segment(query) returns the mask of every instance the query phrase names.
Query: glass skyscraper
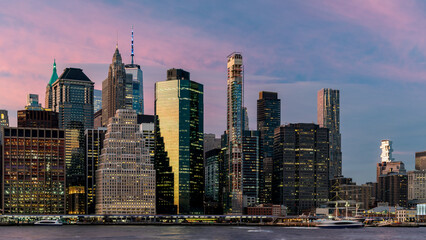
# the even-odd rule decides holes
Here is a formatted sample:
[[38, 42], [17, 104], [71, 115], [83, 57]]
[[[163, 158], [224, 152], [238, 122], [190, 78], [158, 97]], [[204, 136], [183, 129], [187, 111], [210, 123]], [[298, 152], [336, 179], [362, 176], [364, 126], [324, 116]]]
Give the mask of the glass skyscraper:
[[243, 168], [242, 164], [243, 154], [243, 142], [244, 120], [245, 116], [243, 106], [243, 61], [241, 53], [233, 53], [227, 57], [227, 68], [228, 72], [227, 89], [227, 128], [228, 140], [227, 147], [228, 153], [226, 154], [229, 158], [227, 168], [229, 172], [228, 178], [227, 196], [229, 199], [226, 212], [237, 214], [242, 214], [243, 206], [243, 178], [242, 174]]
[[203, 160], [203, 115], [203, 85], [190, 80], [190, 73], [180, 69], [171, 69], [167, 71], [167, 80], [155, 83], [155, 115], [157, 116], [156, 139], [156, 148], [155, 161], [157, 172], [157, 213], [174, 213], [169, 211], [175, 211], [179, 214], [203, 214], [204, 177]]
[[329, 128], [330, 144], [330, 151], [329, 174], [329, 179], [342, 175], [342, 158], [341, 145], [340, 122], [340, 97], [339, 90], [335, 90], [327, 88], [325, 88], [318, 91], [317, 105], [318, 123], [320, 127]]
[[259, 98], [257, 101], [257, 128], [259, 132], [260, 136], [261, 147], [262, 157], [262, 161], [260, 166], [261, 170], [261, 180], [260, 203], [272, 203], [271, 193], [272, 195], [272, 185], [273, 155], [274, 133], [275, 128], [279, 127], [281, 123], [281, 100], [277, 96], [277, 92], [269, 92], [263, 91], [259, 93]]
[[94, 113], [95, 113], [100, 110], [102, 109], [102, 91], [100, 90], [94, 89]]

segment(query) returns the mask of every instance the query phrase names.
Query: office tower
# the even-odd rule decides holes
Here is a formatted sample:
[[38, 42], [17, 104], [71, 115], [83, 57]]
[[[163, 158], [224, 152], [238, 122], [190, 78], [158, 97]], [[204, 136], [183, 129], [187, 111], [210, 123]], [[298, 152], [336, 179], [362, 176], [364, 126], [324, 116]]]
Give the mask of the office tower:
[[67, 186], [67, 214], [84, 214], [85, 208], [85, 188], [85, 148], [84, 129], [93, 129], [93, 96], [94, 84], [84, 73], [82, 69], [74, 68], [66, 68], [57, 80], [51, 85], [52, 91], [52, 110], [59, 113], [59, 127], [66, 129], [65, 133], [66, 141], [66, 172], [67, 178], [66, 182]]
[[415, 169], [418, 170], [426, 170], [426, 151], [422, 151], [424, 152], [416, 152], [415, 155]]
[[59, 124], [58, 113], [54, 112], [49, 109], [44, 109], [38, 101], [38, 95], [34, 94], [29, 94], [27, 100], [27, 106], [25, 106], [25, 110], [19, 110], [17, 113], [18, 123], [18, 127], [35, 128], [58, 128]]
[[229, 166], [227, 168], [229, 172], [228, 189], [229, 204], [227, 207], [226, 212], [234, 214], [242, 214], [243, 204], [242, 161], [243, 154], [242, 149], [242, 142], [244, 127], [244, 118], [245, 116], [243, 106], [244, 95], [243, 94], [243, 61], [241, 53], [233, 53], [227, 57], [228, 80], [227, 81], [227, 130], [228, 139], [227, 148], [229, 160], [227, 162]]
[[171, 69], [167, 71], [167, 81], [156, 82], [155, 87], [155, 115], [157, 116], [156, 139], [156, 147], [155, 162], [158, 175], [157, 178], [157, 213], [171, 213], [166, 211], [176, 210], [178, 214], [203, 214], [204, 180], [203, 149], [203, 85], [190, 80], [190, 73], [180, 69]]
[[126, 101], [126, 87], [129, 88], [128, 79], [126, 74], [125, 67], [118, 49], [118, 45], [117, 44], [115, 52], [113, 56], [112, 62], [109, 67], [108, 77], [102, 82], [102, 125], [106, 126], [110, 118], [114, 116], [117, 109], [132, 109], [132, 105], [128, 105], [132, 102]]
[[210, 150], [206, 152], [205, 175], [205, 193], [206, 201], [210, 201], [219, 202], [220, 198], [219, 199], [220, 186], [219, 188], [220, 178], [220, 166], [219, 168], [220, 162], [220, 154], [221, 150], [219, 148], [215, 148]]
[[85, 129], [85, 136], [86, 156], [85, 154], [86, 164], [85, 174], [86, 176], [85, 192], [86, 202], [86, 208], [85, 210], [86, 214], [96, 214], [96, 171], [98, 168], [100, 158], [103, 147], [106, 132], [106, 128], [100, 128], [96, 129]]
[[64, 130], [54, 129], [32, 128], [12, 128], [6, 127], [4, 130], [3, 142], [2, 167], [3, 174], [1, 175], [3, 199], [2, 203], [3, 214], [31, 214], [35, 215], [42, 214], [65, 214], [65, 137]]
[[215, 134], [209, 133], [205, 133], [204, 136], [204, 153], [205, 153], [213, 149], [219, 148], [220, 150], [221, 146], [221, 140], [220, 138], [216, 138]]
[[133, 27], [132, 27], [131, 50], [131, 64], [126, 64], [125, 67], [126, 74], [131, 75], [131, 79], [128, 83], [128, 88], [126, 94], [126, 98], [131, 100], [132, 107], [136, 112], [138, 114], [144, 114], [144, 110], [143, 89], [143, 73], [139, 65], [134, 63], [134, 50], [133, 31]]
[[96, 172], [96, 214], [103, 214], [128, 215], [151, 215], [156, 213], [155, 201], [155, 183], [156, 175], [153, 164], [150, 161], [150, 153], [144, 146], [144, 141], [137, 122], [137, 116], [135, 110], [119, 109], [116, 113], [115, 117], [110, 118], [108, 125], [101, 156], [101, 159]]
[[246, 130], [243, 135], [243, 154], [242, 165], [243, 167], [242, 172], [243, 198], [243, 207], [253, 206], [259, 204], [259, 194], [261, 181], [260, 178], [260, 164], [261, 160], [260, 151], [260, 139], [258, 131], [254, 131]]
[[100, 90], [94, 89], [94, 113], [95, 113], [102, 109], [102, 91]]
[[329, 174], [329, 178], [331, 179], [337, 176], [342, 176], [342, 158], [341, 145], [340, 122], [340, 97], [339, 90], [334, 90], [325, 88], [318, 91], [317, 105], [318, 123], [319, 127], [327, 128], [329, 129], [330, 143], [330, 151]]
[[261, 170], [261, 183], [260, 202], [265, 203], [272, 203], [272, 179], [273, 155], [274, 133], [275, 128], [279, 127], [281, 123], [281, 100], [277, 98], [278, 93], [272, 92], [260, 91], [259, 94], [259, 98], [257, 101], [257, 130], [259, 131], [262, 157], [262, 161], [260, 166]]
[[312, 210], [328, 200], [328, 183], [329, 139], [329, 132], [327, 128], [322, 128], [315, 124], [298, 123], [294, 124], [283, 125], [275, 129], [273, 165], [273, 203], [288, 206], [288, 212], [293, 215], [301, 214], [303, 212]]
[[66, 68], [59, 78], [52, 84], [52, 110], [59, 113], [59, 124], [60, 128], [69, 129], [76, 125], [82, 125], [84, 129], [93, 129], [93, 96], [94, 84], [84, 73], [82, 69], [74, 68]]
[[8, 111], [6, 110], [4, 110], [0, 109], [0, 128], [3, 127], [8, 127], [9, 125]]
[[55, 83], [58, 78], [56, 66], [56, 60], [54, 60], [53, 69], [52, 73], [51, 78], [49, 81], [49, 82], [46, 87], [45, 103], [45, 107], [51, 109], [53, 108], [53, 97], [54, 99], [52, 85]]
[[408, 199], [408, 177], [405, 168], [404, 163], [400, 161], [395, 161], [392, 157], [392, 141], [388, 140], [382, 140], [380, 148], [382, 149], [381, 156], [381, 162], [377, 164], [377, 187], [376, 198], [378, 202], [386, 202], [393, 206], [397, 205], [406, 207]]

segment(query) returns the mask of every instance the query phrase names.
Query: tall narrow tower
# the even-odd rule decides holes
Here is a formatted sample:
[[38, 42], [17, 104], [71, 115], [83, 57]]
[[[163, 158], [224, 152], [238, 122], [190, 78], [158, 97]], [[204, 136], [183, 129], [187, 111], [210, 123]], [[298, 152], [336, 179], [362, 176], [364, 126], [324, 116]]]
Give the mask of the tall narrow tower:
[[227, 68], [228, 72], [227, 89], [227, 121], [228, 143], [228, 172], [229, 170], [228, 179], [229, 205], [227, 208], [227, 213], [238, 214], [242, 214], [243, 202], [243, 187], [242, 185], [243, 181], [242, 173], [243, 165], [242, 167], [243, 151], [242, 142], [244, 127], [243, 94], [243, 59], [241, 53], [237, 53], [235, 52], [227, 57]]
[[102, 83], [102, 126], [107, 126], [109, 118], [113, 117], [118, 109], [129, 109], [129, 106], [126, 106], [126, 81], [127, 83], [125, 67], [122, 62], [122, 58], [117, 45], [113, 58], [112, 62], [109, 68], [108, 76]]
[[144, 110], [143, 89], [143, 72], [140, 67], [140, 65], [134, 63], [134, 46], [133, 29], [132, 25], [131, 40], [131, 64], [126, 64], [125, 67], [126, 75], [131, 76], [131, 80], [128, 84], [128, 89], [126, 93], [126, 99], [130, 99], [131, 104], [133, 110], [135, 110], [137, 114], [144, 114]]
[[342, 176], [342, 158], [341, 145], [340, 122], [340, 101], [339, 90], [325, 88], [318, 91], [317, 105], [318, 123], [320, 127], [329, 128], [330, 148], [329, 177], [331, 179], [337, 176]]

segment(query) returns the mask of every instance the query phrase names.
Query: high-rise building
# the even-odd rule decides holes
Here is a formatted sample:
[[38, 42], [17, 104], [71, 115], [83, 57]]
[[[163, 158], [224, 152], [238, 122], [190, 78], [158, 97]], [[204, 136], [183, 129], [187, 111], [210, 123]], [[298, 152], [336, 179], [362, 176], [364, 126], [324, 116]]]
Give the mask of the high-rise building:
[[94, 113], [95, 113], [102, 109], [102, 91], [100, 90], [94, 89]]
[[150, 161], [150, 154], [148, 149], [144, 147], [145, 142], [139, 129], [140, 127], [137, 123], [137, 116], [135, 110], [119, 109], [116, 113], [115, 117], [110, 118], [105, 138], [100, 161], [96, 173], [96, 210], [97, 214], [135, 215], [140, 214], [151, 215], [156, 213], [155, 183], [156, 175], [154, 166]]
[[85, 157], [86, 161], [86, 168], [85, 170], [86, 182], [85, 186], [86, 208], [85, 210], [86, 214], [96, 214], [96, 171], [97, 171], [101, 154], [101, 150], [103, 149], [104, 140], [105, 138], [106, 128], [99, 128], [97, 129], [85, 129], [86, 151]]
[[0, 128], [3, 127], [8, 127], [9, 125], [8, 111], [6, 110], [4, 110], [0, 109]]
[[49, 81], [49, 82], [46, 87], [45, 103], [45, 107], [51, 109], [53, 108], [53, 91], [52, 86], [56, 81], [58, 78], [58, 76], [56, 66], [56, 60], [54, 60], [53, 69], [52, 73], [51, 78]]
[[329, 179], [342, 175], [342, 158], [341, 145], [340, 122], [340, 97], [339, 90], [335, 90], [327, 88], [325, 88], [318, 91], [317, 105], [318, 125], [321, 127], [329, 129], [330, 143], [330, 151], [329, 174]]
[[377, 185], [376, 200], [379, 202], [386, 202], [393, 206], [398, 205], [403, 207], [407, 206], [408, 196], [408, 177], [405, 168], [404, 163], [400, 161], [394, 161], [394, 158], [392, 158], [392, 141], [388, 140], [382, 140], [380, 148], [382, 149], [381, 156], [381, 162], [377, 164]]
[[82, 69], [74, 68], [66, 68], [59, 78], [55, 82], [51, 84], [52, 92], [52, 106], [50, 108], [54, 111], [59, 113], [59, 127], [67, 129], [72, 128], [76, 125], [82, 125], [84, 129], [93, 129], [93, 96], [94, 84], [84, 73]]
[[53, 111], [49, 109], [44, 109], [38, 101], [38, 95], [34, 94], [29, 94], [27, 101], [27, 106], [25, 106], [25, 110], [19, 110], [17, 113], [18, 123], [18, 127], [46, 128], [58, 128], [59, 124], [58, 113]]
[[300, 123], [294, 124], [283, 125], [275, 129], [273, 165], [273, 203], [287, 206], [290, 214], [301, 214], [302, 212], [309, 211], [328, 201], [328, 187], [329, 135], [328, 129], [320, 127], [315, 124]]
[[131, 99], [126, 101], [126, 87], [129, 88], [128, 80], [132, 77], [127, 78], [124, 63], [122, 62], [122, 58], [117, 45], [115, 52], [113, 56], [112, 62], [109, 67], [108, 77], [102, 82], [102, 125], [106, 126], [110, 118], [114, 116], [117, 109], [132, 109]]
[[206, 201], [210, 201], [219, 202], [220, 200], [219, 196], [220, 190], [220, 155], [221, 149], [219, 148], [208, 150], [205, 155], [206, 156], [205, 163], [206, 161], [205, 168], [205, 193]]
[[67, 188], [67, 214], [84, 214], [85, 210], [85, 155], [85, 146], [84, 129], [93, 129], [93, 98], [94, 84], [84, 73], [82, 69], [74, 68], [66, 68], [57, 80], [51, 84], [52, 94], [52, 110], [59, 113], [59, 127], [66, 129], [65, 133], [66, 141], [66, 172], [67, 178], [66, 182]]
[[221, 140], [220, 138], [216, 138], [216, 135], [211, 133], [205, 133], [204, 136], [204, 153], [205, 153], [213, 149], [219, 148], [220, 150], [221, 146]]
[[277, 98], [278, 93], [273, 92], [260, 91], [259, 94], [259, 98], [257, 101], [257, 130], [259, 131], [261, 148], [262, 160], [260, 167], [261, 169], [261, 180], [260, 203], [272, 203], [272, 182], [273, 160], [273, 155], [274, 133], [275, 128], [279, 127], [281, 123], [281, 100]]
[[154, 164], [155, 147], [155, 117], [152, 115], [138, 115], [138, 124], [140, 124], [140, 132], [142, 133], [142, 137], [144, 141], [144, 148], [148, 150], [149, 154], [150, 162], [152, 164]]
[[2, 168], [1, 180], [2, 184], [2, 213], [5, 214], [65, 214], [65, 137], [64, 130], [56, 129], [30, 128], [13, 128], [5, 127], [3, 139]]
[[415, 155], [415, 169], [418, 170], [426, 170], [426, 151], [421, 151], [423, 152], [416, 152]]
[[181, 69], [168, 69], [166, 81], [155, 82], [155, 115], [157, 116], [156, 137], [156, 148], [155, 161], [157, 173], [157, 205], [158, 213], [171, 213], [167, 211], [176, 210], [178, 214], [203, 214], [204, 178], [203, 149], [203, 119], [204, 115], [203, 110], [203, 85], [190, 80], [190, 73]]
[[243, 136], [243, 155], [242, 165], [243, 167], [242, 172], [243, 198], [243, 207], [255, 206], [255, 205], [259, 204], [259, 197], [261, 181], [260, 177], [261, 177], [260, 171], [261, 171], [260, 165], [261, 161], [260, 150], [260, 139], [258, 131], [254, 131], [246, 130]]
[[126, 98], [131, 99], [132, 107], [136, 112], [138, 114], [144, 114], [144, 110], [143, 89], [143, 72], [140, 67], [140, 65], [134, 63], [134, 47], [133, 30], [132, 26], [131, 51], [131, 64], [126, 64], [125, 67], [126, 74], [131, 75], [131, 81], [129, 81], [129, 88], [126, 93]]
[[227, 170], [229, 171], [228, 179], [227, 196], [229, 199], [226, 212], [234, 214], [242, 214], [243, 210], [243, 179], [242, 175], [243, 167], [243, 144], [242, 139], [245, 126], [244, 121], [245, 116], [244, 112], [243, 77], [243, 59], [241, 53], [232, 53], [227, 58], [227, 68], [228, 72], [227, 87], [227, 132], [228, 138], [227, 149], [228, 153], [225, 154], [229, 157]]

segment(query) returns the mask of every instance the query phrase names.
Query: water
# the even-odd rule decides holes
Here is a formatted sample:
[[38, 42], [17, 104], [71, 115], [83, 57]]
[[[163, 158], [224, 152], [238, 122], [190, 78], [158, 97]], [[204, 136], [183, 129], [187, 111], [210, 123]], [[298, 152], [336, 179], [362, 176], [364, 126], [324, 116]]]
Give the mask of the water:
[[363, 239], [385, 240], [396, 239], [424, 239], [426, 235], [426, 228], [374, 228], [352, 229], [327, 229], [305, 228], [263, 227], [246, 227], [224, 226], [116, 226], [78, 226], [77, 225], [60, 227], [54, 226], [8, 226], [0, 227], [0, 239], [11, 239], [9, 240], [22, 239], [51, 240], [55, 239], [66, 240], [70, 239], [74, 240], [87, 239], [100, 240], [106, 239], [110, 240], [159, 239], [175, 240], [186, 239], [213, 239], [217, 240], [238, 239], [248, 240], [255, 239], [290, 240], [295, 239], [299, 240], [310, 239], [342, 239], [346, 240]]

